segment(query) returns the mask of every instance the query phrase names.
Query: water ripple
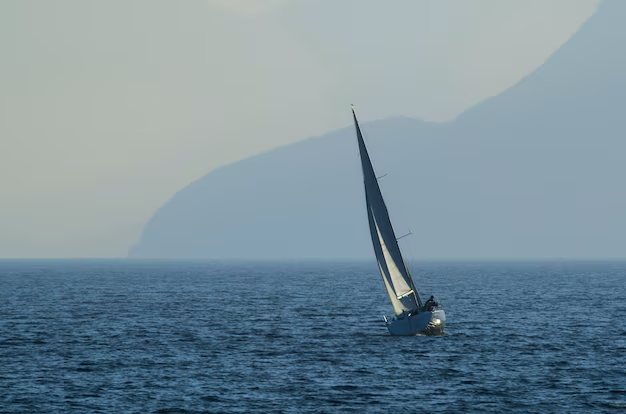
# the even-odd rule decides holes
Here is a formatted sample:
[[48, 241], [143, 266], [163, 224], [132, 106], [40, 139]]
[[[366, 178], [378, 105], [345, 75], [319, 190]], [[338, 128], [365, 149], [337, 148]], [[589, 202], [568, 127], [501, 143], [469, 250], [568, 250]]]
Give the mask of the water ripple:
[[468, 412], [617, 412], [626, 409], [626, 263], [429, 263], [420, 265], [416, 282], [423, 292], [443, 300], [449, 317], [446, 337], [390, 337], [381, 318], [391, 310], [375, 267], [370, 263], [258, 263], [135, 261], [0, 261], [0, 411], [9, 413], [56, 412], [117, 412], [188, 413], [211, 412], [412, 412], [423, 411]]

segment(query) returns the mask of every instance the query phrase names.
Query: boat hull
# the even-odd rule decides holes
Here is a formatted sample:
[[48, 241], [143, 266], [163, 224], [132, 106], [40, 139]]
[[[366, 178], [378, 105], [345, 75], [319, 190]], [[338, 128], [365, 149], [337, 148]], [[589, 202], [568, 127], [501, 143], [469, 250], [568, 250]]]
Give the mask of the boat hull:
[[389, 331], [393, 335], [443, 335], [446, 318], [444, 310], [436, 310], [431, 312], [421, 312], [417, 314], [409, 316], [405, 316], [399, 319], [395, 318], [386, 322], [386, 325]]

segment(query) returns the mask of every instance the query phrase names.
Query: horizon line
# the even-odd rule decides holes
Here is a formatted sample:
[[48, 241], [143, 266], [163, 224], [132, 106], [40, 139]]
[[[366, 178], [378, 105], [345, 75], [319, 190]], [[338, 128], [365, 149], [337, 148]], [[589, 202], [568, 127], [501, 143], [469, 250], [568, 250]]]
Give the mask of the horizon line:
[[[298, 261], [307, 262], [327, 262], [346, 261], [361, 262], [370, 261], [374, 262], [377, 259], [366, 257], [347, 257], [343, 258], [321, 257], [279, 258], [229, 257], [114, 257], [95, 257], [0, 257], [0, 261], [59, 261], [63, 260], [86, 261], [106, 260], [115, 261], [176, 261], [233, 262], [237, 261], [244, 262], [294, 262]], [[409, 263], [430, 262], [561, 262], [568, 261], [572, 262], [591, 261], [626, 261], [626, 257], [521, 257], [517, 258], [513, 257], [434, 257], [409, 260], [405, 261]]]

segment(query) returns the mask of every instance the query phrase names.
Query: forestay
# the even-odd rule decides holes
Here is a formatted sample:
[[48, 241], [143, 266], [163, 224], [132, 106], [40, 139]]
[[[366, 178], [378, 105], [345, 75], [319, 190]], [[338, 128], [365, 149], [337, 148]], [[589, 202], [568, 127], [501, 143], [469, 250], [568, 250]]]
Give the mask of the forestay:
[[379, 267], [382, 276], [395, 313], [399, 314], [405, 311], [421, 307], [421, 301], [406, 265], [402, 257], [386, 206], [379, 187], [377, 178], [374, 172], [362, 135], [356, 116], [353, 108], [353, 114], [363, 172], [367, 211], [372, 242]]

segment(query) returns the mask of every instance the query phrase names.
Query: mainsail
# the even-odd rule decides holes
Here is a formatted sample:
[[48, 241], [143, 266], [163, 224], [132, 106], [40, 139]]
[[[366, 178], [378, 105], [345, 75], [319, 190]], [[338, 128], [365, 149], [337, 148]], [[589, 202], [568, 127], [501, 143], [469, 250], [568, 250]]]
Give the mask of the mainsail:
[[382, 276], [395, 313], [399, 314], [405, 311], [412, 310], [422, 306], [421, 300], [412, 280], [410, 274], [401, 254], [382, 194], [367, 151], [353, 107], [353, 114], [364, 178], [365, 193], [369, 224], [372, 242], [379, 267]]

